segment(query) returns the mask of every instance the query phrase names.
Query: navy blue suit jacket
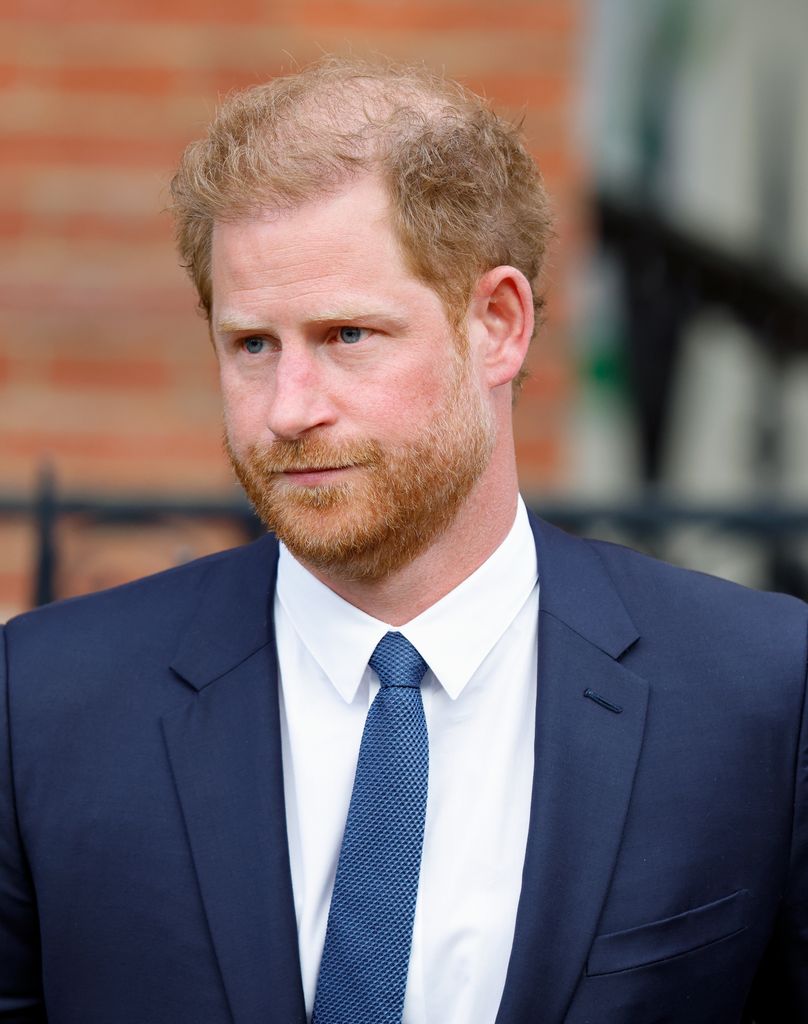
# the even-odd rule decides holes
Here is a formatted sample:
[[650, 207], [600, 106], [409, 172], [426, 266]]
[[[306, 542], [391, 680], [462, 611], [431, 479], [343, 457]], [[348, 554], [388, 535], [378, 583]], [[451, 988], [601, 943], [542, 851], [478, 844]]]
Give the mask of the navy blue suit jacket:
[[[535, 770], [529, 834], [513, 948], [497, 1024], [739, 1024], [793, 1024], [808, 1021], [808, 731], [805, 723], [806, 607], [794, 599], [752, 592], [709, 577], [680, 570], [612, 545], [582, 541], [534, 520], [541, 580]], [[285, 824], [272, 601], [278, 545], [270, 538], [98, 595], [46, 607], [7, 624], [0, 668], [0, 1021], [99, 1024], [299, 1024], [305, 1021]]]

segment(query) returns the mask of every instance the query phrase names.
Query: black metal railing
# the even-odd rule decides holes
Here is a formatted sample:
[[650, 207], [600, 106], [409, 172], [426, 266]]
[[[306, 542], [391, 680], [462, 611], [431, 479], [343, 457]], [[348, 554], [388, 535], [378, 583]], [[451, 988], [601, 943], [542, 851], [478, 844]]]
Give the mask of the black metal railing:
[[[762, 585], [808, 598], [808, 558], [803, 557], [803, 547], [808, 547], [808, 506], [774, 502], [696, 504], [649, 493], [619, 504], [555, 498], [527, 500], [531, 508], [544, 518], [576, 533], [619, 539], [655, 555], [668, 555], [670, 536], [689, 528], [699, 528], [700, 537], [731, 535], [751, 540], [762, 557]], [[39, 605], [58, 598], [55, 584], [59, 559], [59, 523], [71, 517], [80, 517], [85, 525], [146, 525], [174, 519], [217, 520], [234, 524], [241, 530], [246, 541], [261, 535], [263, 527], [245, 500], [229, 497], [198, 499], [61, 493], [50, 470], [42, 471], [35, 492], [28, 497], [0, 495], [0, 518], [25, 516], [33, 521], [36, 535], [35, 562], [32, 566], [32, 604]]]
[[[659, 480], [665, 438], [668, 432], [671, 391], [684, 332], [694, 317], [706, 309], [721, 308], [746, 327], [776, 363], [784, 367], [793, 356], [808, 351], [808, 283], [791, 275], [770, 254], [731, 252], [711, 239], [698, 236], [677, 226], [649, 203], [616, 194], [603, 193], [593, 198], [593, 217], [596, 234], [603, 246], [614, 256], [621, 271], [625, 351], [630, 393], [638, 427], [644, 477], [648, 481]], [[758, 446], [761, 460], [776, 461], [782, 438], [777, 431]]]

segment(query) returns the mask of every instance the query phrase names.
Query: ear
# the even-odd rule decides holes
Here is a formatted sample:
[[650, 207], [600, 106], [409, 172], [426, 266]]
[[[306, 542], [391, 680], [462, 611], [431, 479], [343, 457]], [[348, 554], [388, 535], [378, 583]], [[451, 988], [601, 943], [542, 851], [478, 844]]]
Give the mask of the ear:
[[489, 388], [511, 382], [522, 366], [532, 337], [534, 325], [534, 309], [532, 292], [527, 278], [516, 267], [500, 266], [487, 272], [479, 279], [470, 305], [469, 322], [469, 337], [475, 340], [479, 359]]

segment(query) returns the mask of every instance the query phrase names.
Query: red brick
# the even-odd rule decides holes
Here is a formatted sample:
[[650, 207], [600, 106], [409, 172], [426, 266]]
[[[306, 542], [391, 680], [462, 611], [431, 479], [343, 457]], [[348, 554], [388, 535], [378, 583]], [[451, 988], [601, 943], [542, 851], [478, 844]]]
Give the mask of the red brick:
[[[196, 377], [180, 382], [175, 376], [172, 388], [154, 388], [145, 390], [77, 387], [70, 389], [55, 388], [47, 379], [48, 366], [40, 367], [33, 358], [27, 365], [20, 360], [14, 390], [10, 389], [0, 409], [0, 430], [10, 438], [6, 451], [10, 454], [14, 449], [12, 440], [29, 436], [36, 439], [38, 448], [46, 447], [56, 435], [65, 439], [67, 455], [84, 450], [95, 435], [112, 440], [96, 450], [97, 457], [104, 457], [111, 452], [130, 453], [133, 458], [147, 457], [153, 445], [159, 445], [174, 437], [180, 445], [191, 436], [197, 449], [201, 443], [209, 445], [209, 451], [217, 451], [220, 414], [220, 402], [214, 386], [198, 385]], [[15, 445], [23, 453], [27, 446]]]
[[169, 66], [159, 67], [87, 65], [73, 66], [1, 65], [0, 70], [0, 88], [24, 85], [50, 89], [61, 95], [73, 93], [85, 94], [163, 96], [190, 84], [190, 78], [179, 69]]
[[19, 210], [0, 211], [0, 238], [8, 238], [6, 239], [18, 238], [29, 232], [31, 227], [31, 219]]
[[[42, 163], [33, 165], [12, 167], [0, 162], [0, 210], [6, 213], [36, 216], [47, 219], [90, 214], [115, 220], [126, 218], [152, 222], [166, 205], [167, 199], [164, 186], [169, 176], [168, 167], [164, 175], [149, 168], [74, 166]], [[169, 226], [169, 217], [159, 217]]]
[[469, 4], [443, 4], [432, 2], [409, 2], [404, 4], [343, 0], [338, 5], [327, 0], [300, 0], [296, 8], [296, 13], [301, 23], [315, 30], [331, 25], [347, 32], [353, 28], [370, 28], [380, 31], [395, 31], [403, 29], [425, 32], [456, 31], [460, 29], [481, 31], [500, 30], [505, 26], [512, 31], [551, 33], [569, 33], [576, 24], [576, 12], [570, 4], [565, 2], [524, 2]]
[[92, 528], [74, 520], [64, 520], [59, 531], [59, 560], [56, 587], [59, 598], [73, 596], [123, 583], [148, 573], [153, 573], [243, 542], [247, 539], [243, 531], [232, 522], [215, 520], [204, 521], [178, 517], [150, 524], [124, 527], [105, 525]]
[[206, 460], [177, 458], [173, 460], [151, 460], [147, 457], [122, 459], [111, 454], [103, 458], [89, 460], [80, 454], [59, 454], [55, 457], [46, 450], [23, 456], [6, 455], [4, 446], [2, 481], [6, 490], [29, 489], [38, 469], [44, 462], [55, 467], [62, 490], [72, 493], [92, 492], [101, 496], [123, 494], [185, 497], [193, 495], [203, 497], [230, 495], [237, 497], [236, 485], [224, 455]]
[[168, 218], [150, 218], [141, 216], [113, 217], [91, 212], [61, 215], [50, 215], [26, 214], [20, 210], [0, 210], [0, 240], [19, 239], [17, 238], [62, 240], [90, 239], [132, 243], [165, 240], [167, 245], [171, 244], [172, 227]]
[[177, 88], [181, 80], [180, 74], [174, 68], [112, 67], [89, 67], [69, 68], [56, 69], [49, 83], [64, 91], [87, 93], [132, 93], [149, 96], [163, 96]]
[[266, 82], [273, 76], [288, 73], [279, 67], [259, 70], [248, 66], [236, 69], [227, 67], [211, 68], [205, 76], [206, 91], [212, 96], [219, 98], [223, 98], [234, 91], [251, 87]]
[[520, 476], [535, 480], [537, 476], [552, 476], [558, 473], [562, 466], [561, 453], [561, 446], [557, 437], [553, 436], [548, 436], [538, 439], [524, 439], [517, 442], [517, 457], [520, 468]]
[[95, 308], [89, 311], [39, 308], [22, 311], [0, 310], [0, 354], [13, 362], [20, 372], [36, 368], [39, 378], [52, 359], [72, 354], [89, 359], [135, 361], [146, 358], [160, 360], [168, 366], [178, 389], [197, 389], [215, 373], [216, 366], [204, 321], [194, 313], [191, 288], [184, 289], [185, 306], [175, 313], [138, 307], [136, 314], [122, 317], [114, 310]]
[[[0, 565], [4, 571], [11, 572], [21, 571], [28, 566], [33, 548], [34, 538], [30, 518], [26, 513], [16, 514], [0, 516]], [[16, 495], [24, 501], [29, 498], [29, 488]]]
[[562, 0], [539, 0], [493, 4], [486, 2], [465, 4], [428, 2], [386, 3], [379, 0], [343, 0], [339, 3], [329, 3], [325, 0], [297, 0], [293, 3], [277, 0], [270, 15], [263, 0], [230, 0], [227, 4], [212, 0], [120, 0], [116, 3], [98, 0], [6, 0], [5, 16], [26, 22], [120, 24], [150, 22], [170, 22], [222, 24], [243, 24], [292, 23], [311, 32], [333, 26], [343, 32], [371, 28], [379, 32], [405, 29], [422, 32], [469, 30], [483, 31], [498, 30], [505, 26], [512, 30], [539, 33], [568, 33], [578, 25], [578, 5]]
[[496, 74], [490, 73], [480, 80], [472, 80], [467, 83], [473, 90], [481, 92], [490, 97], [496, 97], [496, 107], [508, 106], [529, 108], [534, 116], [541, 110], [554, 110], [567, 104], [571, 94], [571, 85], [567, 77], [561, 73], [549, 74], [538, 71], [532, 74]]
[[[32, 522], [27, 515], [15, 515], [11, 516], [0, 516], [0, 623], [29, 606], [33, 590], [33, 571], [35, 563], [35, 540]], [[9, 487], [7, 479], [2, 479], [7, 493], [14, 490]], [[26, 491], [21, 490], [19, 496], [24, 499], [27, 495]]]
[[61, 163], [100, 167], [137, 167], [170, 168], [176, 163], [184, 147], [184, 140], [167, 141], [150, 138], [87, 138], [74, 135], [35, 135], [8, 133], [5, 137], [0, 148], [0, 155], [7, 166], [49, 163], [54, 164]]
[[5, 622], [13, 616], [31, 608], [32, 593], [34, 586], [34, 575], [33, 567], [30, 571], [14, 572], [0, 569], [0, 622]]
[[28, 286], [0, 286], [0, 307], [10, 311], [52, 309], [97, 311], [95, 310], [116, 311], [131, 316], [137, 310], [172, 313], [193, 309], [194, 302], [190, 284], [185, 289], [178, 280], [177, 287], [131, 288], [122, 287], [86, 288], [81, 289], [56, 283], [50, 286], [35, 284]]
[[266, 9], [261, 0], [230, 0], [225, 4], [217, 0], [171, 0], [170, 4], [162, 0], [118, 0], [112, 4], [107, 0], [72, 0], [68, 4], [62, 0], [6, 0], [4, 16], [24, 21], [69, 24], [89, 22], [99, 24], [125, 24], [129, 22], [199, 22], [224, 23], [244, 21], [257, 24], [266, 18]]
[[523, 387], [523, 399], [527, 402], [539, 402], [546, 406], [549, 402], [564, 403], [571, 397], [574, 384], [574, 378], [567, 360], [539, 360], [532, 370]]
[[182, 435], [174, 432], [169, 436], [139, 437], [134, 438], [104, 434], [60, 433], [56, 434], [28, 432], [24, 434], [6, 434], [3, 439], [4, 450], [10, 455], [38, 458], [48, 455], [57, 459], [60, 455], [77, 456], [90, 460], [113, 458], [123, 460], [132, 458], [152, 461], [217, 460], [221, 459], [221, 445], [216, 437], [202, 437], [197, 434]]
[[124, 360], [104, 361], [96, 359], [82, 359], [74, 357], [64, 357], [53, 360], [50, 365], [47, 376], [50, 383], [57, 388], [72, 388], [84, 390], [101, 389], [105, 391], [152, 390], [166, 387], [172, 380], [165, 364], [152, 360]]

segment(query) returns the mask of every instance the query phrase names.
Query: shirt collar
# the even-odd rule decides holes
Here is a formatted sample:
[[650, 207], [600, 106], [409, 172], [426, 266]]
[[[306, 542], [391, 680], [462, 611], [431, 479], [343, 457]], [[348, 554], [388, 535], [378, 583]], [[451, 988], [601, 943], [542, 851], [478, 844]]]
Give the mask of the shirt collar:
[[479, 568], [435, 604], [404, 625], [395, 628], [348, 603], [310, 573], [281, 544], [276, 595], [301, 640], [346, 702], [353, 701], [373, 650], [387, 631], [397, 629], [415, 646], [451, 699], [456, 699], [494, 646], [506, 631], [537, 584], [537, 569], [535, 545], [524, 502], [519, 496], [514, 524], [505, 539]]

